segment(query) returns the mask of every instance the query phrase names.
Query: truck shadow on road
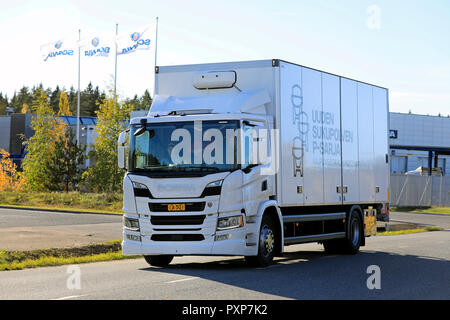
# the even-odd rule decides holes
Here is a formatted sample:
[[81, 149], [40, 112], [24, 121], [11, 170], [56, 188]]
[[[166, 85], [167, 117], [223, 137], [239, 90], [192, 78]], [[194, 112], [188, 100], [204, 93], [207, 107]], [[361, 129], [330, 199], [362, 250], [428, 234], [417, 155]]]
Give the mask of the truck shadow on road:
[[[180, 275], [188, 277], [196, 277], [200, 281], [209, 280], [213, 283], [204, 283], [206, 287], [216, 288], [222, 284], [235, 287], [242, 290], [238, 290], [238, 295], [233, 297], [223, 297], [217, 294], [221, 290], [211, 290], [211, 295], [201, 297], [186, 293], [186, 298], [193, 299], [272, 299], [277, 298], [290, 299], [450, 299], [450, 261], [436, 258], [380, 252], [364, 251], [356, 255], [329, 255], [319, 251], [300, 251], [286, 253], [281, 257], [275, 259], [275, 263], [271, 266], [266, 268], [248, 268], [243, 258], [228, 258], [200, 263], [181, 263], [175, 258], [171, 265], [165, 268], [156, 268], [152, 267], [139, 269], [143, 271]], [[372, 273], [368, 271], [368, 267], [376, 264], [380, 269], [381, 289], [369, 290], [367, 284]]]

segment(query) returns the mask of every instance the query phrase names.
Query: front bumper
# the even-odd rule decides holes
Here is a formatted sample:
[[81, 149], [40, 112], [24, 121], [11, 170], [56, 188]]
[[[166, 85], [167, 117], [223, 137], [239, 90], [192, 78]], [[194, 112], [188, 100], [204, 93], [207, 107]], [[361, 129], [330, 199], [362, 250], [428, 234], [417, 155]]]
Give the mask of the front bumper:
[[141, 236], [141, 242], [128, 240], [124, 237], [122, 244], [122, 249], [123, 255], [245, 255], [256, 255], [254, 248], [256, 246], [247, 246], [246, 241], [246, 227], [225, 231], [217, 232], [217, 235], [227, 234], [231, 234], [231, 238], [226, 240], [215, 241], [215, 235], [211, 235], [203, 240], [201, 241], [155, 241], [151, 240], [151, 236]]
[[[136, 201], [139, 217], [140, 232], [134, 232], [124, 228], [123, 236], [122, 249], [123, 255], [240, 255], [249, 256], [258, 254], [256, 245], [247, 245], [246, 235], [250, 232], [245, 222], [243, 227], [220, 231], [216, 231], [217, 222], [219, 215], [218, 210], [219, 196], [210, 196], [198, 200], [186, 199], [178, 199], [173, 201], [136, 197]], [[200, 202], [202, 201], [210, 205], [205, 205], [203, 210], [187, 212], [176, 212], [150, 211], [149, 203], [156, 204], [169, 203]], [[193, 241], [162, 241], [156, 237], [174, 235], [202, 236], [203, 240]], [[215, 240], [216, 236], [229, 234], [231, 238], [224, 240]], [[194, 218], [195, 221], [195, 216], [201, 216], [202, 221], [189, 223], [189, 219], [184, 218]], [[140, 241], [134, 241], [127, 238], [127, 235], [140, 236]], [[232, 216], [241, 214], [241, 211], [222, 214], [219, 216]], [[176, 221], [177, 225], [172, 222]], [[177, 220], [178, 216], [181, 220]]]

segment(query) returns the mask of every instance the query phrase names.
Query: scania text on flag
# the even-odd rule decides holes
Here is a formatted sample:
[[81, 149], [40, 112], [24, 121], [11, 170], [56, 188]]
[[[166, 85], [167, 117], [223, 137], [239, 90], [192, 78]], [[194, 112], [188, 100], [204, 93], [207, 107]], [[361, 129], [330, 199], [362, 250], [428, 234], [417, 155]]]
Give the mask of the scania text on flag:
[[47, 43], [41, 46], [40, 49], [41, 55], [44, 62], [52, 60], [58, 57], [67, 56], [73, 56], [75, 51], [76, 45], [75, 41], [71, 40], [60, 39], [56, 41]]
[[146, 50], [150, 49], [151, 38], [150, 34], [154, 30], [148, 25], [131, 32], [123, 33], [117, 36], [116, 40], [117, 48], [117, 55], [132, 53], [138, 50]]

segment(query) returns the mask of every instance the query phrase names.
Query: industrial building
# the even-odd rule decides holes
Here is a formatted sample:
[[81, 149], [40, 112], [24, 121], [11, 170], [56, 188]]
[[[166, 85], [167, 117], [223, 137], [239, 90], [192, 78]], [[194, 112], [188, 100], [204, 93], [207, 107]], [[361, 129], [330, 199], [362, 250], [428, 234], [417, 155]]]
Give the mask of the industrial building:
[[[32, 120], [34, 115], [30, 114], [16, 114], [14, 113], [6, 116], [0, 116], [0, 149], [3, 149], [10, 153], [14, 163], [20, 167], [20, 165], [25, 155], [25, 149], [23, 143], [26, 139], [30, 138], [34, 133], [31, 127]], [[95, 127], [97, 123], [97, 119], [94, 117], [80, 117], [80, 143], [82, 146], [86, 146], [86, 156], [92, 148], [96, 137]], [[76, 135], [77, 116], [60, 116], [58, 115], [54, 116], [60, 119], [70, 127]], [[87, 159], [85, 165], [87, 167], [91, 165], [89, 159]]]
[[410, 173], [420, 167], [423, 168], [415, 173], [425, 175], [443, 175], [450, 174], [450, 117], [432, 116], [413, 114], [394, 113], [390, 112], [390, 137], [389, 141], [391, 156], [391, 173], [401, 174]]

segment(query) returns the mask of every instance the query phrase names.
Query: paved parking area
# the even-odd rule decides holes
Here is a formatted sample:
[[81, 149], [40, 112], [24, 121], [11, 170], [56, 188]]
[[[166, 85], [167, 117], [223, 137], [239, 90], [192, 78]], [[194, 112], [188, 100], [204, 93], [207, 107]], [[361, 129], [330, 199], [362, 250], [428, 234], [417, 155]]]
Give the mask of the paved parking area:
[[122, 215], [87, 214], [35, 211], [19, 209], [0, 209], [0, 250], [24, 250], [48, 248], [81, 246], [90, 244], [103, 242], [122, 238]]

